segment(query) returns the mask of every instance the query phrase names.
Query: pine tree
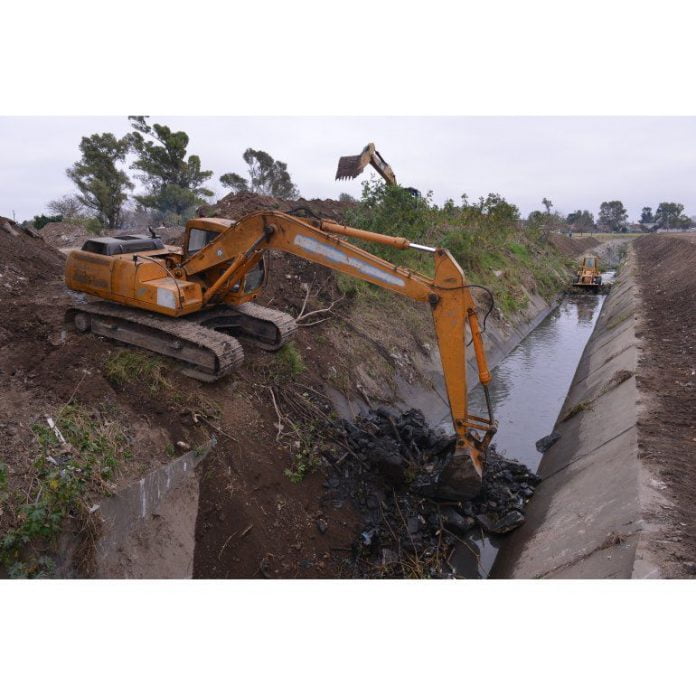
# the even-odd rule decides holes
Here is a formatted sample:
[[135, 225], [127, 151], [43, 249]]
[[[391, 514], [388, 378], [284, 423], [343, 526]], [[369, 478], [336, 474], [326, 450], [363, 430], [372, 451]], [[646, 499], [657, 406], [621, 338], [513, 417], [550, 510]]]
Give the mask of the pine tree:
[[134, 196], [136, 200], [144, 207], [158, 212], [162, 220], [168, 213], [181, 216], [205, 202], [205, 198], [212, 196], [213, 192], [202, 185], [212, 177], [212, 171], [202, 170], [200, 158], [196, 155], [186, 156], [190, 137], [183, 131], [172, 131], [169, 127], [159, 124], [148, 125], [146, 116], [129, 116], [134, 131], [128, 138], [137, 157], [131, 167], [142, 172], [136, 176], [146, 187], [146, 194]]
[[79, 147], [83, 157], [66, 171], [67, 176], [74, 182], [80, 192], [77, 196], [80, 203], [94, 212], [101, 225], [110, 228], [120, 227], [122, 207], [128, 196], [127, 191], [134, 186], [125, 172], [117, 168], [117, 163], [124, 161], [129, 148], [129, 141], [127, 137], [118, 139], [111, 133], [102, 133], [82, 138]]

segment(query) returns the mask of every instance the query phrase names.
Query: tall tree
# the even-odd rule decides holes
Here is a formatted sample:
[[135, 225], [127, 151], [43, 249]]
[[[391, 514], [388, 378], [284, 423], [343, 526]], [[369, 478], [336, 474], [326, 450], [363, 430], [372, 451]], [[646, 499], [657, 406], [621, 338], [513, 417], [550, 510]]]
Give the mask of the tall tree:
[[196, 206], [206, 202], [204, 198], [212, 196], [213, 192], [202, 185], [212, 177], [212, 171], [202, 170], [200, 158], [196, 155], [187, 155], [189, 136], [184, 131], [173, 131], [167, 126], [160, 124], [148, 125], [146, 116], [129, 116], [133, 131], [128, 138], [137, 158], [130, 167], [141, 172], [137, 177], [145, 186], [147, 192], [143, 195], [136, 195], [135, 199], [144, 207], [159, 212], [162, 218], [169, 212], [180, 216]]
[[573, 225], [573, 227], [580, 231], [588, 231], [594, 228], [594, 216], [589, 210], [579, 210], [579, 209], [574, 212], [569, 214], [566, 219], [566, 223]]
[[65, 172], [75, 184], [79, 191], [77, 198], [81, 204], [93, 211], [101, 224], [109, 228], [116, 228], [120, 226], [122, 206], [127, 199], [127, 192], [133, 185], [126, 173], [117, 167], [117, 163], [124, 161], [129, 148], [129, 139], [125, 137], [118, 140], [112, 133], [102, 133], [82, 138], [79, 147], [83, 157]]
[[230, 172], [222, 175], [219, 179], [222, 184], [225, 188], [229, 188], [236, 193], [249, 190], [248, 182], [245, 178], [235, 173]]
[[243, 154], [243, 158], [248, 166], [248, 180], [236, 173], [226, 173], [219, 178], [223, 185], [237, 192], [247, 190], [264, 195], [269, 195], [280, 198], [295, 199], [299, 197], [299, 191], [291, 179], [286, 163], [276, 160], [265, 151], [248, 148]]
[[542, 200], [542, 204], [545, 208], [547, 214], [550, 214], [551, 209], [553, 205], [552, 201], [545, 197]]
[[621, 201], [615, 200], [601, 203], [598, 217], [598, 224], [607, 227], [613, 231], [621, 231], [625, 229], [625, 225], [627, 218], [627, 212]]
[[640, 223], [644, 224], [648, 224], [654, 222], [654, 217], [652, 213], [652, 208], [647, 206], [642, 208], [640, 220]]
[[669, 229], [676, 229], [687, 228], [691, 226], [691, 221], [689, 217], [683, 214], [684, 207], [682, 204], [671, 202], [661, 202], [658, 207], [655, 214], [654, 221], [658, 228]]

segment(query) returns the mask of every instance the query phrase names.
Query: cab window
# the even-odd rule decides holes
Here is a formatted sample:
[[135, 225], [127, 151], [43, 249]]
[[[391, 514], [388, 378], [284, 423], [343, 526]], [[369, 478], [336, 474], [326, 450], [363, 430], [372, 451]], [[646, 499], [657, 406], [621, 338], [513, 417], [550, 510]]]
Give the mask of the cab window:
[[244, 284], [244, 289], [245, 293], [250, 293], [256, 291], [262, 284], [264, 279], [265, 271], [264, 261], [262, 260], [245, 275]]
[[594, 258], [590, 257], [585, 259], [585, 266], [588, 268], [594, 268]]
[[218, 235], [218, 232], [193, 228], [190, 231], [188, 246], [187, 250], [190, 255], [197, 252], [215, 240]]

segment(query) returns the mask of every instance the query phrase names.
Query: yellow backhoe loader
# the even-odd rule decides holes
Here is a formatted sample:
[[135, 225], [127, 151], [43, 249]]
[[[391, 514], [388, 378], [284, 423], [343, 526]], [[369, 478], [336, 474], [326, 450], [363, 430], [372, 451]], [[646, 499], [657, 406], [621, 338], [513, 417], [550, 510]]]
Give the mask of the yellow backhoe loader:
[[[456, 440], [455, 459], [473, 496], [479, 490], [487, 447], [496, 429], [488, 399], [488, 415], [481, 417], [468, 412], [466, 365], [467, 326], [473, 344], [481, 383], [486, 390], [491, 378], [486, 361], [476, 307], [462, 269], [447, 250], [422, 246], [401, 238], [343, 226], [330, 220], [305, 218], [278, 212], [255, 212], [235, 221], [217, 218], [197, 218], [187, 222], [182, 247], [168, 246], [153, 234], [93, 238], [68, 253], [65, 274], [67, 287], [103, 299], [70, 308], [65, 317], [80, 332], [90, 332], [177, 359], [184, 373], [204, 381], [215, 381], [235, 369], [243, 360], [243, 349], [239, 339], [266, 350], [277, 350], [289, 340], [296, 328], [293, 316], [252, 303], [263, 288], [268, 273], [264, 251], [275, 249], [315, 262], [431, 306]], [[434, 255], [435, 278], [395, 265], [350, 243], [345, 238], [364, 240], [402, 249], [413, 248]]]
[[[396, 177], [393, 170], [376, 149], [374, 143], [369, 143], [362, 151], [359, 155], [349, 156], [342, 156], [339, 160], [335, 180], [342, 180], [353, 179], [360, 175], [368, 165], [371, 165], [384, 180], [387, 184], [395, 186], [397, 185]], [[420, 193], [417, 189], [410, 187], [404, 187], [415, 197], [420, 197]]]
[[579, 288], [592, 291], [598, 293], [602, 284], [602, 279], [600, 267], [600, 257], [591, 255], [583, 257], [581, 265], [576, 276], [576, 280], [573, 285]]

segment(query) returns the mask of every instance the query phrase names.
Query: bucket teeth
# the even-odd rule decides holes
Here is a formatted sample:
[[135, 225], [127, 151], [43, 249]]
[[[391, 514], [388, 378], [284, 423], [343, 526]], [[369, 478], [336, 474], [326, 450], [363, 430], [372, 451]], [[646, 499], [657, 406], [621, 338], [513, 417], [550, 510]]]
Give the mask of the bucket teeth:
[[360, 154], [355, 156], [344, 156], [339, 159], [339, 161], [335, 179], [352, 179], [358, 176], [361, 172], [363, 168], [361, 165], [361, 158]]

